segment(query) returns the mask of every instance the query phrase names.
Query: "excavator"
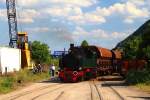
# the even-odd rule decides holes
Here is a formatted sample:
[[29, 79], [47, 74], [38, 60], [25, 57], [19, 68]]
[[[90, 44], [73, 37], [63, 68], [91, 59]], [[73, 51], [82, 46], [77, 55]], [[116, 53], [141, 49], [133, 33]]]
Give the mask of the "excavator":
[[18, 32], [17, 25], [17, 21], [16, 6], [16, 0], [6, 0], [7, 14], [8, 19], [9, 31], [9, 36], [10, 40], [9, 45], [10, 47], [15, 48], [21, 49], [21, 67], [24, 68], [31, 68], [31, 52], [29, 47], [28, 36], [27, 32]]

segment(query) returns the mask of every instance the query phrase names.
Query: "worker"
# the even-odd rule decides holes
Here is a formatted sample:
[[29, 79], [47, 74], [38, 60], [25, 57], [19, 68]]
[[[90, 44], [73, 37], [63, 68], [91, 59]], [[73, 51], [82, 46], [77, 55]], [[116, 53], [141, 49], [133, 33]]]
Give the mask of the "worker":
[[38, 71], [38, 73], [41, 73], [42, 71], [42, 67], [40, 63], [39, 63], [37, 67]]
[[32, 71], [35, 75], [37, 72], [37, 67], [35, 63], [34, 66], [32, 70]]
[[50, 68], [51, 72], [51, 76], [54, 77], [55, 69], [55, 67], [53, 63], [52, 66]]

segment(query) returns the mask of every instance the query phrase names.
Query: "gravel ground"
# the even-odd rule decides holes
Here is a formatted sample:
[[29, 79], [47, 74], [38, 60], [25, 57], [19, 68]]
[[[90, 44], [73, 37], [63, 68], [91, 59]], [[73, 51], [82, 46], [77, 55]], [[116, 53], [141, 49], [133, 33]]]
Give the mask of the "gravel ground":
[[127, 86], [122, 82], [124, 81], [110, 81], [106, 80], [100, 81], [92, 80], [90, 81], [81, 82], [77, 83], [62, 83], [55, 81], [48, 81], [36, 83], [31, 84], [31, 85], [15, 91], [7, 94], [0, 95], [0, 100], [150, 100], [150, 94], [140, 91], [137, 89]]

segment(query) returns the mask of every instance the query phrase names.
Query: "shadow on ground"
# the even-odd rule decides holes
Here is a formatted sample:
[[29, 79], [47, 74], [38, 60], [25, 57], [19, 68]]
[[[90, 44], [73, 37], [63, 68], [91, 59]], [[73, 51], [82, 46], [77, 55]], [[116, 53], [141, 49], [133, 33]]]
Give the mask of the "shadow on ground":
[[115, 86], [128, 86], [128, 84], [124, 82], [105, 82], [101, 84], [102, 86], [102, 87]]
[[97, 78], [99, 81], [124, 81], [124, 78], [121, 76], [116, 75], [113, 75], [109, 76], [101, 76]]
[[127, 96], [135, 99], [136, 98], [147, 100], [150, 100], [150, 97], [145, 97], [139, 96], [141, 97], [137, 96]]
[[50, 79], [39, 82], [37, 83], [54, 83], [67, 84], [71, 84], [69, 83], [73, 84], [75, 83], [69, 82], [64, 82], [60, 81], [58, 77], [53, 77], [55, 78], [50, 78]]
[[63, 83], [58, 79], [60, 78], [55, 77], [53, 78], [51, 78], [43, 81], [37, 82], [40, 83]]
[[123, 77], [118, 75], [113, 75], [109, 76], [102, 76], [97, 79], [103, 83], [101, 85], [105, 87], [112, 86], [128, 86], [128, 85], [125, 81]]

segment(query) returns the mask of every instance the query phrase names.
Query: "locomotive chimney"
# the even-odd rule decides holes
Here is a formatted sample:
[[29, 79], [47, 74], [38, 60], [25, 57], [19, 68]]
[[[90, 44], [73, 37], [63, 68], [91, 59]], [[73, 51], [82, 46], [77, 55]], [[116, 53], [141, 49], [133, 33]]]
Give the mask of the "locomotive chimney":
[[74, 46], [74, 44], [70, 44], [70, 48], [73, 48]]

